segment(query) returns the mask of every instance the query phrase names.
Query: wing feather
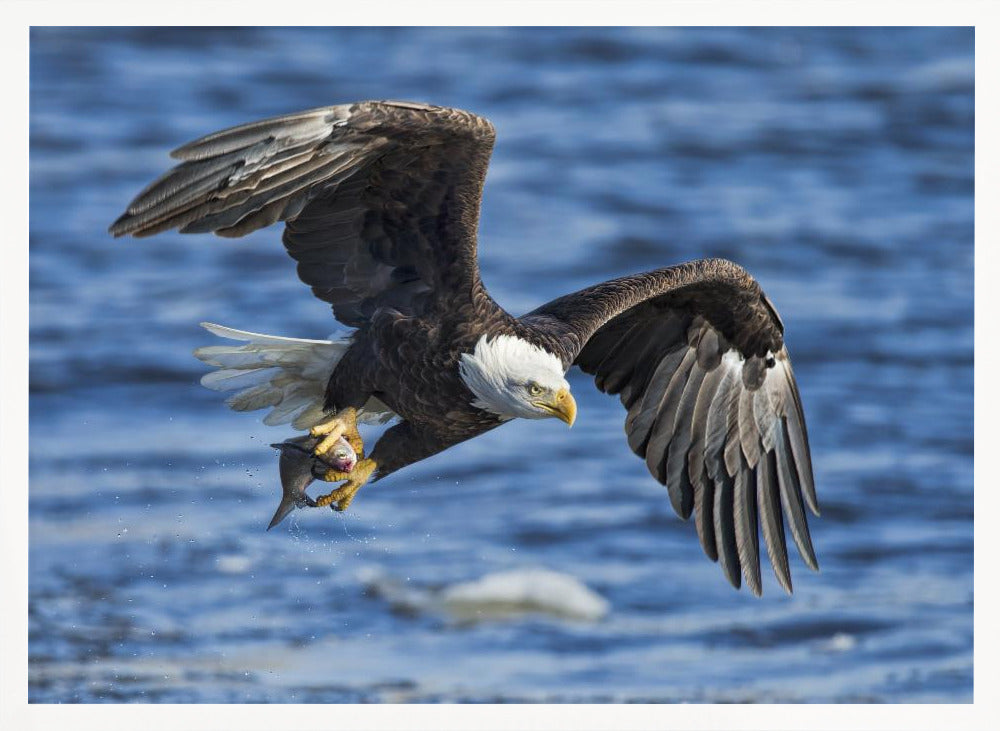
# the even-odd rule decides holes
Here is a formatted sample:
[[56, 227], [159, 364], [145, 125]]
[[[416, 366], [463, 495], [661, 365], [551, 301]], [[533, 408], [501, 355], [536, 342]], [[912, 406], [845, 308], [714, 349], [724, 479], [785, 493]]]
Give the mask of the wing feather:
[[679, 366], [685, 355], [685, 348], [677, 347], [666, 355], [659, 363], [648, 384], [641, 404], [631, 422], [626, 424], [629, 445], [637, 455], [644, 456], [645, 448], [663, 396], [675, 369]]
[[728, 581], [736, 588], [740, 588], [741, 580], [740, 561], [737, 546], [734, 519], [734, 490], [733, 479], [722, 470], [715, 481], [714, 502], [714, 531], [719, 562]]
[[705, 445], [708, 419], [707, 415], [727, 371], [719, 366], [705, 376], [697, 397], [692, 419], [692, 445], [689, 451], [688, 468], [689, 478], [694, 490], [694, 507], [696, 527], [701, 544], [708, 557], [715, 562], [718, 558], [715, 541], [715, 533], [713, 517], [714, 495], [714, 484], [705, 467]]
[[786, 433], [796, 465], [796, 470], [807, 504], [814, 515], [819, 516], [820, 512], [813, 477], [813, 472], [807, 434], [806, 424], [797, 387], [791, 365], [786, 353], [783, 351], [777, 355], [785, 380], [785, 386], [794, 406], [785, 411], [788, 427]]
[[739, 376], [735, 355], [724, 358], [724, 373], [723, 378], [709, 408], [706, 420], [705, 461], [709, 476], [717, 480], [724, 471], [725, 451], [730, 435], [730, 425], [734, 420], [731, 416], [734, 400], [738, 393], [737, 388]]
[[689, 476], [693, 484], [703, 475], [708, 476], [705, 466], [706, 443], [708, 430], [709, 412], [721, 387], [722, 381], [728, 373], [727, 369], [718, 367], [705, 376], [698, 395], [692, 418], [692, 446], [689, 453]]
[[609, 394], [617, 394], [623, 385], [628, 382], [632, 374], [637, 358], [636, 350], [647, 344], [644, 338], [646, 328], [637, 325], [633, 327], [621, 337], [614, 349], [610, 350], [607, 356], [600, 364], [598, 371], [602, 374], [598, 388]]
[[[196, 211], [199, 217], [181, 227], [181, 233], [194, 233], [221, 232], [234, 226], [243, 219], [270, 206], [275, 206], [274, 210], [281, 211], [296, 194], [306, 191], [321, 182], [336, 182], [340, 175], [352, 172], [349, 161], [338, 155], [333, 158], [315, 157], [279, 174], [258, 180], [260, 187], [238, 187], [234, 196], [203, 204]], [[275, 221], [262, 222], [258, 229]]]
[[739, 563], [742, 568], [747, 585], [755, 596], [760, 596], [762, 592], [759, 552], [758, 522], [756, 501], [757, 495], [755, 471], [750, 468], [745, 459], [741, 459], [741, 465], [734, 478], [734, 523]]
[[320, 141], [328, 135], [331, 123], [335, 125], [343, 120], [337, 115], [345, 107], [323, 107], [242, 124], [206, 136], [177, 148], [170, 153], [171, 158], [187, 161], [197, 161], [244, 149], [256, 144], [276, 139], [285, 140], [289, 143], [304, 144], [309, 141]]
[[145, 188], [109, 230], [115, 235], [147, 236], [175, 227], [183, 233], [213, 232], [224, 237], [237, 237], [282, 220], [286, 225], [282, 243], [298, 264], [297, 273], [318, 298], [332, 304], [336, 318], [349, 327], [365, 327], [378, 307], [388, 306], [410, 315], [453, 312], [471, 304], [496, 308], [480, 288], [476, 248], [480, 196], [495, 136], [491, 123], [465, 111], [405, 102], [363, 102], [315, 109], [245, 124], [209, 135], [177, 149], [171, 154], [182, 162]]
[[778, 494], [776, 460], [774, 451], [768, 451], [758, 463], [757, 478], [758, 504], [760, 516], [761, 528], [768, 556], [779, 584], [789, 593], [793, 591], [781, 513], [780, 498]]
[[719, 554], [717, 549], [714, 516], [714, 503], [715, 483], [703, 472], [692, 480], [694, 495], [694, 511], [696, 531], [701, 545], [707, 557], [714, 562], [718, 560]]
[[216, 158], [187, 164], [169, 171], [155, 180], [140, 192], [127, 209], [126, 213], [133, 216], [162, 207], [159, 213], [172, 207], [183, 208], [186, 204], [215, 189], [244, 165], [241, 153], [230, 153]]
[[[692, 367], [696, 362], [695, 352], [690, 349], [684, 349], [681, 362], [673, 373], [656, 408], [656, 416], [650, 429], [650, 435], [646, 448], [646, 463], [652, 475], [663, 484], [666, 480], [666, 452], [672, 438], [676, 416], [676, 410]], [[672, 501], [680, 513], [681, 498], [678, 492], [680, 487], [675, 485], [670, 495]]]
[[805, 563], [812, 569], [817, 566], [803, 506], [816, 510], [812, 468], [800, 398], [783, 340], [783, 326], [772, 304], [745, 270], [723, 260], [706, 260], [611, 281], [556, 300], [528, 315], [525, 321], [547, 326], [548, 342], [563, 343], [560, 356], [594, 376], [596, 386], [607, 393], [618, 393], [628, 412], [624, 426], [630, 448], [644, 460], [651, 476], [667, 486], [672, 506], [684, 519], [693, 514], [700, 543], [709, 559], [718, 561], [727, 579], [738, 588], [744, 579], [752, 594], [761, 594], [760, 536], [780, 585], [792, 590], [782, 515]]
[[780, 429], [781, 435], [776, 452], [777, 474], [782, 506], [795, 543], [803, 559], [810, 568], [818, 571], [818, 565], [811, 542], [802, 500], [802, 496], [797, 474], [794, 466], [786, 430], [783, 423]]
[[699, 364], [695, 364], [685, 386], [677, 411], [673, 435], [668, 446], [666, 465], [666, 477], [668, 485], [674, 484], [679, 485], [683, 499], [678, 514], [686, 520], [690, 515], [694, 505], [694, 487], [690, 478], [688, 467], [688, 455], [692, 445], [692, 419], [700, 389], [706, 374]]
[[[663, 357], [675, 347], [687, 326], [689, 319], [676, 313], [668, 312], [655, 319], [645, 329], [648, 344], [637, 356], [632, 378], [622, 390], [621, 397], [623, 404], [630, 410], [637, 399], [641, 399], [652, 376]], [[581, 366], [587, 373], [591, 371]]]
[[740, 444], [746, 464], [751, 469], [755, 467], [760, 457], [761, 450], [760, 435], [757, 427], [753, 409], [755, 395], [754, 391], [743, 389], [739, 396], [738, 416], [739, 422], [739, 436]]

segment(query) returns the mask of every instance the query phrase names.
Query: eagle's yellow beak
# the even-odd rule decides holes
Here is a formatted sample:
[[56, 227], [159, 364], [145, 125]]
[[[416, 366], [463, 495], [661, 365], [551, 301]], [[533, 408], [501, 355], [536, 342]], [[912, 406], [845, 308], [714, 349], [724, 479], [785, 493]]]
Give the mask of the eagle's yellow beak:
[[564, 422], [571, 427], [576, 419], [577, 409], [576, 403], [568, 388], [561, 388], [550, 401], [544, 401], [538, 402], [539, 406], [545, 409]]

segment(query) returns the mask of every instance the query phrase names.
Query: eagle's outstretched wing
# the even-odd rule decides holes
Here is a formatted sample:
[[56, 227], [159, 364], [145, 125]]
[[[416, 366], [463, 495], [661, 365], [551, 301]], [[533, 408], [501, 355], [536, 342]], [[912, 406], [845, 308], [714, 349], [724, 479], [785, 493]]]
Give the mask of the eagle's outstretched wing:
[[781, 320], [755, 280], [740, 267], [724, 260], [704, 260], [605, 282], [554, 301], [521, 318], [545, 336], [549, 345], [593, 377], [599, 390], [619, 396], [628, 413], [624, 427], [632, 450], [645, 460], [651, 474], [668, 489], [673, 508], [685, 519], [694, 511], [698, 535], [708, 557], [719, 561], [730, 583], [739, 588], [741, 570], [753, 594], [761, 593], [758, 522], [777, 578], [789, 593], [791, 586], [782, 515], [806, 564], [817, 569], [803, 503], [818, 515], [806, 426], [792, 367], [783, 342]]
[[373, 310], [385, 304], [412, 315], [432, 307], [449, 310], [466, 305], [470, 296], [482, 295], [476, 256], [476, 237], [482, 188], [496, 133], [488, 120], [460, 110], [403, 102], [365, 102], [317, 109], [250, 123], [216, 133], [176, 149], [171, 156], [184, 161], [143, 190], [110, 229], [111, 234], [145, 236], [175, 227], [187, 233], [212, 231], [223, 236], [237, 237], [280, 220], [287, 222], [283, 240], [290, 255], [298, 262], [298, 275], [320, 299], [332, 304], [336, 318], [350, 327], [364, 327]]

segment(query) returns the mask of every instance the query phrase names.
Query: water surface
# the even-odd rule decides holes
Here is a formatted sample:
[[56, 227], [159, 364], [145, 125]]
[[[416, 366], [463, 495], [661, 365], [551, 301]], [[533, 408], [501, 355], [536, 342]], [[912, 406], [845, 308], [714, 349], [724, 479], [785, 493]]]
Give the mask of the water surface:
[[[30, 699], [35, 702], [424, 701], [971, 701], [973, 622], [973, 32], [968, 29], [872, 29], [468, 29], [34, 29], [31, 46], [31, 243]], [[402, 472], [361, 493], [346, 515], [305, 511], [265, 535], [277, 497], [276, 459], [266, 445], [291, 433], [225, 410], [218, 395], [197, 385], [204, 368], [189, 353], [208, 339], [198, 321], [300, 337], [324, 337], [334, 326], [328, 310], [298, 282], [275, 227], [236, 241], [168, 233], [149, 240], [110, 240], [105, 229], [138, 190], [168, 165], [167, 150], [222, 127], [287, 111], [367, 98], [413, 99], [471, 109], [492, 119], [499, 132], [482, 215], [481, 260], [485, 283], [499, 303], [516, 313], [605, 278], [704, 256], [733, 258], [757, 276], [782, 313], [806, 411], [823, 518], [811, 522], [821, 574], [793, 563], [794, 597], [785, 596], [767, 570], [762, 600], [731, 589], [622, 437], [623, 410], [578, 373], [570, 377], [581, 411], [572, 432], [556, 421], [513, 423]], [[500, 571], [557, 571], [596, 593], [609, 607], [600, 619], [533, 613], [464, 621], [431, 600], [449, 587]]]

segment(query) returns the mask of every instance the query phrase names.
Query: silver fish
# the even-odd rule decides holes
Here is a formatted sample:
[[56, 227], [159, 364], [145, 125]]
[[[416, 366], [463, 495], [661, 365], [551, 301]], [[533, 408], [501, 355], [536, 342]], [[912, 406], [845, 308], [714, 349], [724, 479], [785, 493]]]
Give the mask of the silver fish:
[[295, 508], [305, 506], [316, 507], [315, 501], [305, 493], [306, 488], [318, 477], [331, 468], [343, 472], [350, 472], [357, 461], [357, 453], [342, 436], [327, 454], [326, 458], [322, 459], [313, 454], [313, 450], [322, 438], [305, 435], [269, 445], [280, 450], [279, 471], [282, 487], [282, 497], [278, 507], [269, 524], [267, 531], [277, 525]]

